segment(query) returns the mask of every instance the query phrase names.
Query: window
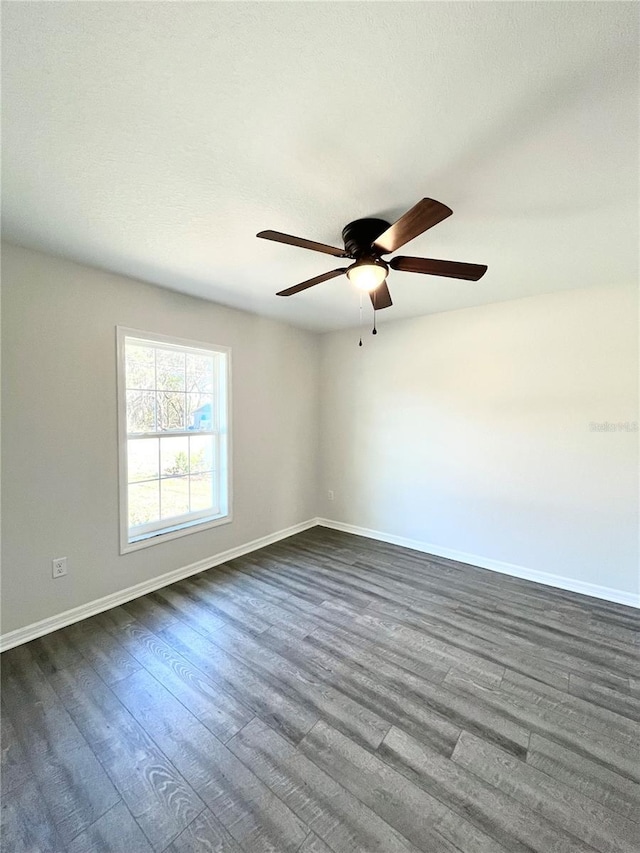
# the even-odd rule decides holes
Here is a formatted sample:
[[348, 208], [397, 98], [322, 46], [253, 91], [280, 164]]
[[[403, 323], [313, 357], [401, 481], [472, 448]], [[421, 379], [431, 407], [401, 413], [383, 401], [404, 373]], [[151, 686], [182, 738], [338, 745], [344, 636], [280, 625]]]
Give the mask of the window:
[[118, 386], [119, 402], [121, 551], [126, 552], [211, 526], [230, 521], [228, 407], [230, 353], [228, 349], [118, 328]]

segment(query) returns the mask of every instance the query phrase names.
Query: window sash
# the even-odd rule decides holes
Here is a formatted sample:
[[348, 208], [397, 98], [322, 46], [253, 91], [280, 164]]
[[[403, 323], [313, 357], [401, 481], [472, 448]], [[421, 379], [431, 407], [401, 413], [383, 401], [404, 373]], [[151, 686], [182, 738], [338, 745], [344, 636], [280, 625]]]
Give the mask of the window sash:
[[[170, 538], [207, 526], [231, 521], [229, 420], [230, 416], [230, 352], [229, 348], [175, 339], [117, 327], [118, 351], [118, 392], [120, 447], [120, 483], [121, 549], [124, 553], [146, 543], [153, 544], [152, 540], [161, 541], [163, 536]], [[146, 346], [154, 350], [169, 350], [206, 357], [212, 360], [213, 384], [211, 390], [199, 392], [213, 400], [212, 422], [207, 429], [156, 430], [142, 433], [127, 432], [127, 391], [136, 390], [127, 386], [127, 344], [135, 346]], [[133, 440], [175, 438], [210, 437], [215, 439], [211, 467], [204, 471], [190, 471], [190, 466], [184, 475], [163, 475], [159, 465], [157, 477], [151, 477], [143, 481], [129, 480], [128, 463], [128, 441]], [[189, 499], [191, 503], [191, 477], [209, 474], [212, 478], [212, 506], [136, 525], [129, 525], [129, 488], [142, 482], [157, 483], [160, 491], [163, 481], [175, 480], [182, 476], [187, 479]], [[198, 393], [187, 389], [174, 392], [180, 394]], [[161, 491], [158, 510], [161, 516]], [[154, 393], [155, 389], [142, 389]]]
[[161, 519], [157, 522], [151, 522], [135, 526], [129, 528], [130, 540], [135, 541], [141, 538], [146, 538], [147, 535], [170, 529], [178, 529], [189, 525], [190, 522], [222, 517], [224, 513], [213, 513], [211, 509], [207, 509], [183, 514], [178, 516], [173, 516], [169, 519]]
[[163, 430], [163, 431], [140, 433], [126, 433], [127, 440], [154, 439], [165, 437], [184, 437], [207, 436], [217, 436], [221, 435], [221, 430]]

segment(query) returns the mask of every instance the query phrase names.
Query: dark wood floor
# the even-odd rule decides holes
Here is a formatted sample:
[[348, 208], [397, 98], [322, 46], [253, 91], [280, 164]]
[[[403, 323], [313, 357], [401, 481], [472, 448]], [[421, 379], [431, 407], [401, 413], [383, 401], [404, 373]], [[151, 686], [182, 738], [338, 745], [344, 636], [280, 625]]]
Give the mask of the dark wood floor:
[[609, 853], [640, 850], [640, 628], [638, 611], [506, 577], [388, 545], [317, 528], [5, 653], [2, 657], [2, 850], [10, 853], [57, 851], [268, 853], [405, 853], [410, 850], [431, 853]]

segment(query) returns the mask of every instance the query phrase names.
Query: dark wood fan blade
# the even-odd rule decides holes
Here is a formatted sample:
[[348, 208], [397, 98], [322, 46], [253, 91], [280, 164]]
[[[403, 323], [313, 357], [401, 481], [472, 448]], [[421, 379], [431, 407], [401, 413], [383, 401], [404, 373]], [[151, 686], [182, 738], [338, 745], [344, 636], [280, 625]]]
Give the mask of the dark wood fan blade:
[[432, 199], [424, 198], [402, 216], [375, 240], [373, 247], [382, 253], [389, 253], [394, 251], [451, 215], [453, 211], [445, 205]]
[[332, 278], [345, 273], [347, 268], [339, 268], [315, 277], [286, 289], [275, 294], [279, 296], [290, 296], [321, 283]]
[[390, 267], [396, 270], [455, 278], [474, 281], [479, 280], [487, 270], [487, 266], [460, 262], [402, 256], [397, 256], [389, 261]]
[[260, 238], [287, 244], [332, 255], [338, 257], [348, 257], [344, 249], [340, 249], [326, 244], [308, 240], [279, 232], [271, 230], [264, 230], [255, 235]]
[[375, 310], [381, 310], [392, 306], [392, 301], [386, 281], [384, 281], [378, 288], [369, 294], [373, 306]]

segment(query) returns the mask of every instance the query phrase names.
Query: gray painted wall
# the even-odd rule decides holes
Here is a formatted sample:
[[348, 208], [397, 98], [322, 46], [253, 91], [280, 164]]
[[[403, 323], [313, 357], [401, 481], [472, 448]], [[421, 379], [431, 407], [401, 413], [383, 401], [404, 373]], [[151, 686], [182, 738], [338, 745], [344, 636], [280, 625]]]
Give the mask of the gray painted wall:
[[[10, 245], [4, 245], [2, 306], [3, 382], [3, 504], [3, 634], [306, 520], [316, 515], [318, 400], [318, 337], [314, 333]], [[115, 326], [119, 325], [232, 347], [233, 486], [234, 522], [121, 556], [118, 539], [118, 485]], [[68, 556], [69, 576], [52, 580], [51, 558]]]

